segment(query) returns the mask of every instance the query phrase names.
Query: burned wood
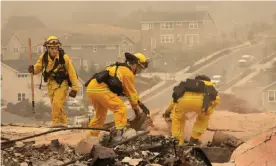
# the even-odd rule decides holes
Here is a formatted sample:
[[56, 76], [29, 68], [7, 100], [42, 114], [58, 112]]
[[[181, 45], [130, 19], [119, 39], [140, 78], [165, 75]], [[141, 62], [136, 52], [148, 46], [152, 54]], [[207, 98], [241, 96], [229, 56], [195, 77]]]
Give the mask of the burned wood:
[[11, 141], [10, 140], [9, 138], [1, 137], [1, 140], [7, 141]]
[[207, 131], [211, 131], [216, 132], [216, 131], [227, 132], [244, 132], [246, 131], [239, 130], [225, 129], [215, 129], [207, 128]]
[[61, 165], [58, 166], [67, 166], [71, 164], [76, 163], [78, 161], [82, 161], [87, 159], [88, 157], [89, 159], [89, 154], [87, 154], [77, 159], [72, 160]]
[[45, 135], [56, 132], [70, 130], [96, 130], [107, 131], [111, 131], [107, 129], [97, 128], [90, 128], [76, 127], [72, 127], [70, 128], [61, 128], [45, 132], [37, 134], [36, 134], [29, 136], [21, 138], [8, 141], [4, 142], [1, 142], [1, 148], [2, 150], [4, 146], [5, 149], [6, 145], [11, 145], [9, 144], [14, 143], [20, 141], [26, 140], [32, 138], [38, 137], [44, 135]]

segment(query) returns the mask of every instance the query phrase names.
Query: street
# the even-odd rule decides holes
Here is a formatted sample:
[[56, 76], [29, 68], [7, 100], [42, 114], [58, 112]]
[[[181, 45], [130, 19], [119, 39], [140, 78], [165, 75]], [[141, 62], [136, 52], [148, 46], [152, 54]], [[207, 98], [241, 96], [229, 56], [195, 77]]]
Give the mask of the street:
[[[224, 69], [226, 72], [225, 82], [227, 82], [246, 70], [246, 68], [242, 68], [238, 67], [238, 61], [241, 57], [242, 55], [247, 54], [251, 55], [255, 57], [255, 62], [259, 61], [262, 57], [262, 52], [265, 45], [263, 44], [258, 44], [251, 47], [245, 48], [240, 50], [234, 51], [228, 55], [222, 57], [212, 64], [203, 68], [197, 73], [194, 73], [190, 76], [193, 77], [197, 74], [204, 74], [211, 77], [216, 74], [221, 75]], [[146, 106], [151, 109], [164, 109], [169, 103], [172, 98], [172, 90], [173, 86], [169, 89], [162, 91], [161, 89], [159, 94], [152, 94], [152, 95], [151, 99], [147, 100], [145, 103]], [[183, 80], [185, 80], [185, 77], [183, 77]]]

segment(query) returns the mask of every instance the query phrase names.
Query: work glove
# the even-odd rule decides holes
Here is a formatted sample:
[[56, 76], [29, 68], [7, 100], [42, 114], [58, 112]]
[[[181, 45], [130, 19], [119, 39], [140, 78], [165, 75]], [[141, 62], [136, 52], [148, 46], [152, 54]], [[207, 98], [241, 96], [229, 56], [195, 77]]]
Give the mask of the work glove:
[[166, 112], [162, 115], [163, 117], [166, 121], [171, 121], [170, 114], [171, 116], [171, 112]]
[[28, 70], [29, 73], [34, 73], [34, 66], [33, 65], [29, 65]]
[[141, 114], [139, 108], [137, 107], [132, 108], [134, 111], [136, 117], [135, 118], [135, 119], [139, 119]]
[[77, 91], [73, 90], [72, 89], [69, 93], [69, 96], [73, 98], [75, 98], [77, 94]]

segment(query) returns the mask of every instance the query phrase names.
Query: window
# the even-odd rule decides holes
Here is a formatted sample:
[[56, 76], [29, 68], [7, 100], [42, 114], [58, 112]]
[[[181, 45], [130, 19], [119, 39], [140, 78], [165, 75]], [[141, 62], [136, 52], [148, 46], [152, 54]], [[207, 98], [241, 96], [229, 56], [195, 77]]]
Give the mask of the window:
[[18, 78], [24, 78], [28, 77], [28, 74], [26, 73], [19, 73], [17, 74]]
[[25, 93], [18, 93], [18, 101], [22, 101], [25, 100]]
[[182, 22], [176, 22], [176, 25], [182, 25]]
[[174, 43], [174, 36], [172, 35], [161, 35], [161, 43]]
[[133, 52], [133, 45], [131, 44], [129, 44], [129, 52]]
[[116, 49], [116, 46], [114, 45], [108, 45], [107, 44], [106, 49]]
[[43, 53], [44, 49], [43, 51], [43, 46], [37, 46], [36, 51], [36, 52], [40, 54]]
[[19, 49], [18, 48], [14, 48], [13, 51], [13, 53], [18, 53], [19, 51]]
[[163, 30], [173, 29], [173, 23], [161, 23], [160, 25], [160, 29]]
[[95, 46], [93, 46], [93, 52], [97, 52], [97, 47]]
[[189, 29], [198, 29], [198, 23], [189, 23]]
[[82, 67], [84, 71], [88, 72], [88, 61], [87, 60], [83, 60]]
[[100, 64], [94, 64], [95, 70], [98, 71], [100, 66], [98, 65]]
[[275, 97], [275, 91], [273, 90], [269, 90], [268, 93], [268, 102], [276, 102], [276, 97], [275, 99], [276, 95]]
[[81, 45], [72, 45], [71, 48], [73, 50], [77, 50], [82, 49]]
[[148, 23], [143, 23], [141, 29], [144, 30], [149, 30], [150, 28], [150, 24]]
[[123, 52], [123, 53], [127, 51], [126, 44], [122, 44], [121, 47], [121, 52]]
[[186, 39], [185, 40], [187, 45], [189, 46], [193, 46], [199, 44], [199, 35], [197, 34], [186, 34]]
[[150, 29], [154, 29], [154, 23], [150, 23]]

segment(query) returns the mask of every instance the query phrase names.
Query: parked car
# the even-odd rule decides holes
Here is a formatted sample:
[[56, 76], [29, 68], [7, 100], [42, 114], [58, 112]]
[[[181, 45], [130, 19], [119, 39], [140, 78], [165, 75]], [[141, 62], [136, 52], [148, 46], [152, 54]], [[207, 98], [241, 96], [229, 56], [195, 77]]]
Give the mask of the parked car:
[[238, 66], [240, 67], [244, 67], [248, 65], [247, 61], [243, 59], [240, 59], [238, 62]]
[[238, 61], [238, 65], [241, 67], [250, 66], [248, 65], [252, 64], [253, 60], [254, 62], [254, 57], [250, 55], [242, 55], [241, 59]]
[[243, 55], [242, 58], [243, 59], [249, 62], [252, 62], [254, 59], [255, 58], [251, 55]]
[[80, 106], [81, 104], [79, 101], [74, 98], [68, 97], [66, 101], [65, 100], [65, 105], [70, 106]]
[[215, 75], [211, 78], [211, 82], [215, 84], [216, 87], [220, 87], [219, 86], [221, 82], [221, 75]]

